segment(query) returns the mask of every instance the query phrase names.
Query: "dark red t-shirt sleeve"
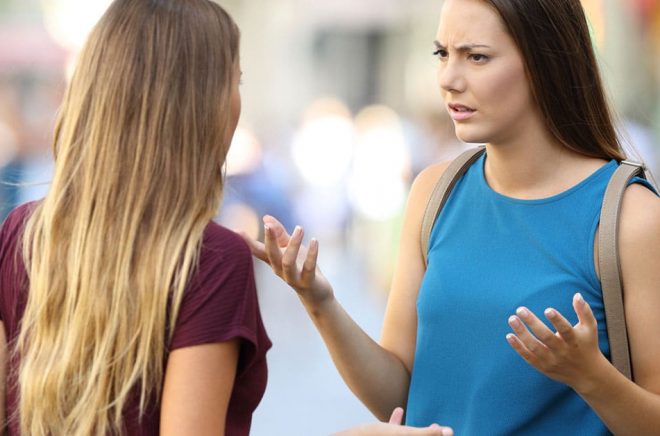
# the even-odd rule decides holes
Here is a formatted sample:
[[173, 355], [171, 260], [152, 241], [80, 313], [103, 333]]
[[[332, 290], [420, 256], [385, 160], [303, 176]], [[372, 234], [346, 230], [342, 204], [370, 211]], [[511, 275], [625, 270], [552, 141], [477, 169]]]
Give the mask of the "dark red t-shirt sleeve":
[[[6, 321], [15, 318], [18, 304], [18, 293], [21, 289], [21, 285], [26, 284], [26, 273], [22, 258], [21, 242], [25, 223], [36, 205], [35, 201], [18, 206], [7, 215], [0, 228], [0, 321]], [[10, 326], [5, 325], [5, 330]]]
[[223, 342], [236, 338], [242, 338], [240, 359], [243, 367], [262, 357], [271, 344], [264, 329], [257, 298], [252, 257], [249, 248], [239, 235], [212, 222], [205, 230], [198, 268], [185, 292], [179, 312], [170, 348], [172, 350], [185, 347], [209, 343]]
[[5, 277], [12, 268], [6, 264], [9, 260], [7, 254], [10, 245], [9, 236], [9, 229], [12, 225], [12, 213], [10, 213], [3, 222], [0, 228], [0, 284], [2, 285], [2, 289], [0, 289], [0, 322], [5, 319], [4, 311], [5, 313], [5, 297], [4, 293], [7, 288]]

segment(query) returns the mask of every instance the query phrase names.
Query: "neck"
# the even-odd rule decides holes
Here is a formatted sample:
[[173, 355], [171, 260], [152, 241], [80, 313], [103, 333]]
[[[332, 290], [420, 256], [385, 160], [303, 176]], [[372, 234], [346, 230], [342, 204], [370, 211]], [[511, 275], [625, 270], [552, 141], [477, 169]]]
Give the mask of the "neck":
[[504, 195], [523, 199], [542, 198], [554, 195], [578, 183], [602, 165], [603, 161], [583, 156], [568, 149], [547, 133], [515, 141], [487, 144], [487, 158], [485, 168], [486, 180], [493, 190]]

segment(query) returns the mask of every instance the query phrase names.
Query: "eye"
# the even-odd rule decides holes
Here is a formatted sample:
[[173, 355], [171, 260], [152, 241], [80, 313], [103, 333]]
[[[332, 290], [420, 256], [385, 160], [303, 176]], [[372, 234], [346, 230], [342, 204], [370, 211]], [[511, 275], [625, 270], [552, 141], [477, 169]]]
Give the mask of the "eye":
[[448, 51], [442, 48], [437, 48], [432, 54], [442, 60], [446, 59], [448, 55]]
[[468, 58], [474, 62], [478, 64], [482, 64], [488, 61], [489, 59], [488, 55], [474, 53], [468, 55]]

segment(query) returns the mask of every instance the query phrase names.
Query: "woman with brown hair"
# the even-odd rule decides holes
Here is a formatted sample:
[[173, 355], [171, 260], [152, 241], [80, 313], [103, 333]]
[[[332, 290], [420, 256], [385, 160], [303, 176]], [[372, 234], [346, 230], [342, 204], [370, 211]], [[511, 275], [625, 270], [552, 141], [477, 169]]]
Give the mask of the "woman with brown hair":
[[503, 434], [655, 434], [660, 426], [660, 336], [648, 333], [660, 330], [660, 201], [650, 185], [638, 179], [625, 190], [620, 222], [619, 242], [626, 315], [634, 382], [618, 372], [608, 359], [609, 349], [597, 255], [599, 214], [606, 185], [624, 157], [602, 87], [586, 20], [579, 0], [445, 0], [433, 52], [438, 59], [438, 83], [459, 140], [485, 144], [485, 152], [460, 178], [434, 224], [427, 253], [422, 252], [421, 234], [423, 215], [437, 181], [450, 163], [433, 164], [418, 175], [412, 187], [403, 226], [399, 257], [393, 280], [380, 343], [376, 343], [357, 326], [336, 300], [331, 286], [317, 268], [318, 241], [302, 247], [303, 229], [297, 228], [290, 236], [277, 220], [265, 216], [265, 244], [248, 240], [253, 252], [294, 288], [324, 339], [338, 369], [351, 389], [380, 420], [395, 406], [406, 406], [408, 425], [443, 423], [462, 435]]

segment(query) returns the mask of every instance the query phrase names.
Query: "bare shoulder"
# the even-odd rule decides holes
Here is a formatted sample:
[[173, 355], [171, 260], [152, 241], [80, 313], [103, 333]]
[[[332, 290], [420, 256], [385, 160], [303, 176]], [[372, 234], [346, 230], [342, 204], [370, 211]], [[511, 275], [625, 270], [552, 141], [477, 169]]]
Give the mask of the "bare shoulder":
[[625, 294], [625, 313], [635, 380], [637, 384], [654, 393], [660, 393], [660, 337], [648, 333], [660, 330], [660, 314], [657, 309], [660, 305], [660, 270], [658, 266], [660, 259], [660, 198], [646, 187], [635, 184], [628, 187], [623, 195], [620, 223], [619, 239], [620, 249], [620, 263]]
[[414, 183], [414, 185], [427, 184], [434, 186], [437, 181], [442, 175], [446, 171], [447, 167], [451, 164], [452, 160], [448, 160], [429, 165], [416, 176]]
[[433, 164], [427, 167], [417, 175], [412, 185], [410, 193], [410, 199], [409, 201], [411, 205], [426, 205], [432, 193], [435, 186], [440, 178], [444, 173], [452, 161], [445, 161]]
[[634, 184], [627, 188], [623, 196], [619, 228], [619, 242], [621, 267], [627, 298], [637, 293], [647, 296], [651, 293], [660, 296], [657, 292], [657, 283], [660, 283], [660, 271], [657, 267], [660, 256], [660, 198], [653, 192], [640, 184]]
[[652, 244], [657, 244], [660, 240], [660, 198], [648, 188], [638, 184], [633, 184], [627, 188], [624, 194], [622, 202], [620, 227], [621, 243], [626, 244], [631, 243], [635, 245], [649, 246], [650, 249]]

